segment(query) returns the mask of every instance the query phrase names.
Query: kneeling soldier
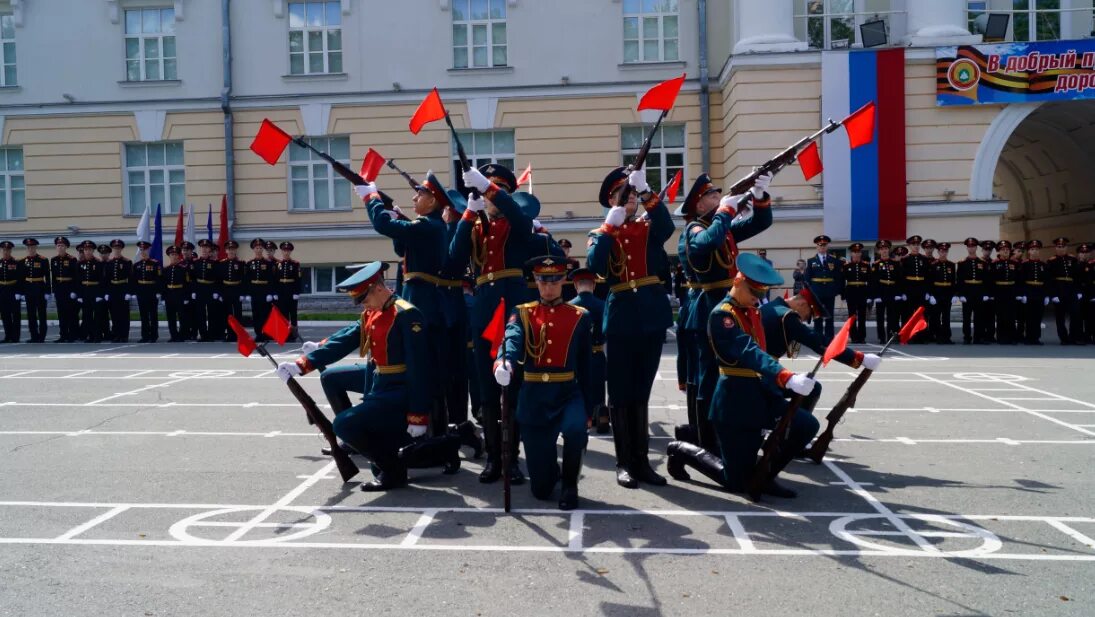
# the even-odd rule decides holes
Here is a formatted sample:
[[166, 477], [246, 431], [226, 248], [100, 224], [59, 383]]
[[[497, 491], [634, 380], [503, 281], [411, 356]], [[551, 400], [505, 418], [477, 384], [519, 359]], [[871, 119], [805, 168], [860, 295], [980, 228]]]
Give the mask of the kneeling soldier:
[[529, 478], [533, 494], [537, 499], [548, 500], [561, 474], [556, 457], [556, 445], [559, 435], [563, 434], [562, 485], [558, 508], [570, 511], [578, 506], [578, 483], [582, 455], [588, 442], [587, 423], [594, 398], [590, 373], [592, 358], [591, 334], [592, 326], [586, 309], [563, 302], [562, 282], [566, 275], [566, 259], [544, 255], [526, 262], [526, 269], [531, 269], [540, 295], [540, 300], [519, 305], [510, 315], [494, 371], [496, 381], [503, 387], [509, 386], [514, 364], [523, 366], [523, 383], [518, 397], [517, 416], [527, 461]]

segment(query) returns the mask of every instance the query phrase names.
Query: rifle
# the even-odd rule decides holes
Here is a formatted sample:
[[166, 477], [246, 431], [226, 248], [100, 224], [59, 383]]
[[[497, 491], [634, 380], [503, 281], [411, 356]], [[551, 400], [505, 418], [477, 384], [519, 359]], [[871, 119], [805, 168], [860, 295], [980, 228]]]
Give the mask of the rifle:
[[[747, 487], [747, 493], [752, 501], [758, 501], [765, 487], [772, 477], [771, 471], [772, 461], [778, 451], [782, 448], [794, 417], [805, 396], [796, 393], [789, 403], [785, 412], [774, 430], [770, 432], [763, 445], [761, 458], [757, 464]], [[808, 374], [808, 378], [813, 379], [815, 375], [822, 365], [824, 358], [823, 355]]]
[[[286, 383], [290, 391], [301, 404], [305, 410], [310, 422], [316, 425], [328, 443], [337, 466], [343, 482], [347, 482], [355, 476], [359, 471], [358, 467], [342, 449], [339, 445], [331, 423], [322, 412], [312, 398], [294, 378], [290, 377]], [[266, 357], [276, 368], [278, 363], [267, 350], [264, 344], [258, 344], [256, 348], [262, 356]]]
[[749, 189], [753, 187], [757, 177], [769, 173], [773, 176], [787, 166], [795, 162], [800, 150], [823, 135], [835, 131], [843, 124], [843, 120], [839, 123], [835, 122], [830, 118], [827, 125], [819, 130], [804, 137], [755, 169], [751, 173], [734, 183], [728, 190], [727, 195], [743, 195], [736, 206], [740, 207], [752, 197]]
[[[847, 410], [855, 405], [858, 393], [873, 373], [870, 369], [863, 368], [837, 403], [826, 416], [827, 424], [823, 432], [815, 439], [814, 444], [806, 451], [806, 456], [817, 464], [821, 464], [824, 457], [834, 436], [835, 427], [842, 419]], [[888, 349], [898, 335], [894, 333], [879, 353], [880, 356]]]
[[[458, 134], [447, 111], [446, 112], [444, 118], [449, 128], [457, 147], [458, 155], [462, 169], [465, 173], [471, 169], [471, 165]], [[482, 233], [486, 234], [490, 230], [489, 221], [485, 210], [481, 210], [478, 214], [479, 219], [482, 226]], [[479, 191], [474, 188], [468, 187], [470, 198], [475, 199], [479, 197]]]
[[388, 167], [395, 171], [402, 176], [414, 191], [420, 184], [406, 172], [397, 166], [394, 159], [388, 159], [386, 163]]
[[[504, 511], [508, 514], [511, 510], [511, 484], [510, 467], [512, 463], [510, 445], [512, 440], [508, 404], [508, 386], [501, 386], [501, 410], [500, 414], [501, 430], [501, 462], [503, 470]], [[504, 351], [503, 352], [503, 366], [508, 364]]]
[[326, 153], [320, 151], [312, 146], [301, 137], [294, 137], [293, 142], [299, 146], [310, 150], [330, 164], [333, 170], [352, 184], [358, 186], [368, 184], [360, 175], [349, 168]]
[[[652, 140], [664, 119], [668, 114], [670, 110], [663, 110], [649, 133], [640, 149], [634, 162], [628, 165], [626, 171], [627, 175], [636, 170], [642, 169], [646, 158], [652, 145]], [[619, 198], [616, 204], [621, 207], [625, 206], [630, 195], [631, 188], [630, 184], [625, 182]]]

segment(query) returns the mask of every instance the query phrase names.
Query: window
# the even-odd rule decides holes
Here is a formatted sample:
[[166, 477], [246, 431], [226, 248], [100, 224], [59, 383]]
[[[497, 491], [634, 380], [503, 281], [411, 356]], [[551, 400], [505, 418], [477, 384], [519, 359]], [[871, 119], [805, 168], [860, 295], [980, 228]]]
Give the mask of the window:
[[10, 14], [2, 14], [0, 18], [0, 86], [16, 86], [16, 52], [15, 39], [14, 16]]
[[[489, 163], [497, 163], [513, 170], [516, 158], [515, 151], [515, 134], [513, 130], [483, 130], [481, 131], [458, 131], [459, 138], [464, 147], [470, 163], [476, 168]], [[452, 152], [455, 177], [459, 177], [462, 171], [455, 141], [452, 145]]]
[[142, 81], [173, 80], [177, 79], [177, 65], [174, 8], [162, 9], [138, 9], [125, 11], [126, 81]]
[[26, 218], [25, 201], [25, 191], [23, 157], [22, 148], [0, 148], [0, 220], [17, 220]]
[[[290, 145], [289, 169], [291, 190], [289, 208], [295, 211], [318, 211], [351, 208], [350, 194], [352, 190], [348, 181], [333, 172], [328, 163], [310, 150], [294, 144]], [[312, 146], [347, 165], [351, 165], [349, 141], [349, 137], [317, 137], [305, 139]]]
[[797, 0], [795, 7], [795, 27], [796, 37], [807, 42], [811, 49], [839, 49], [862, 45], [859, 28], [862, 24], [880, 19], [884, 22], [887, 34], [893, 31], [890, 19], [892, 15], [905, 13], [903, 11], [889, 10], [893, 2], [886, 0]]
[[679, 10], [678, 0], [623, 0], [623, 21], [624, 63], [671, 61], [679, 61], [679, 32], [678, 28]]
[[302, 294], [336, 294], [335, 286], [350, 276], [351, 271], [343, 266], [322, 266], [303, 267], [301, 271], [302, 289]]
[[967, 0], [967, 29], [970, 33], [977, 34], [984, 34], [984, 28], [987, 21], [988, 4], [988, 0]]
[[289, 44], [290, 74], [296, 75], [311, 74], [339, 73], [343, 71], [341, 36], [341, 14], [339, 1], [289, 2]]
[[453, 67], [457, 69], [499, 67], [507, 66], [506, 0], [452, 0], [451, 5], [453, 24]]
[[[648, 183], [653, 191], [657, 192], [667, 185], [678, 170], [683, 170], [685, 163], [685, 125], [663, 125], [656, 132], [644, 164]], [[634, 162], [643, 143], [652, 126], [640, 125], [621, 127], [621, 149], [624, 165], [629, 165]]]
[[1021, 41], [1056, 40], [1061, 38], [1061, 0], [1012, 0], [1013, 11], [1012, 20], [1013, 41]]
[[157, 143], [125, 144], [125, 159], [127, 195], [126, 214], [135, 215], [143, 214], [147, 208], [154, 212], [158, 205], [163, 205], [163, 213], [176, 213], [185, 201], [185, 174], [183, 148], [182, 142], [161, 142]]

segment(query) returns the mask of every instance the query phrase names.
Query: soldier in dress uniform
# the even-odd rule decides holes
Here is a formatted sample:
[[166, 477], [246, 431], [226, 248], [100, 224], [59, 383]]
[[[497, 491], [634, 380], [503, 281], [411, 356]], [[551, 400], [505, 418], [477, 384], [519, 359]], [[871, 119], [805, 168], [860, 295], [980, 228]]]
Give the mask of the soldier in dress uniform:
[[841, 277], [843, 269], [843, 262], [837, 257], [827, 255], [828, 247], [831, 242], [831, 238], [824, 234], [815, 237], [813, 241], [817, 249], [816, 255], [808, 259], [804, 278], [816, 295], [825, 310], [825, 317], [814, 321], [814, 331], [828, 339], [834, 337], [834, 328], [833, 319], [835, 312], [835, 298], [842, 293], [843, 285]]
[[982, 258], [986, 271], [985, 294], [982, 298], [986, 317], [984, 335], [982, 339], [982, 343], [994, 343], [996, 339], [996, 312], [994, 303], [993, 266], [994, 262], [993, 253], [996, 248], [996, 242], [989, 240], [983, 240], [980, 245]]
[[272, 283], [274, 273], [271, 264], [263, 255], [265, 241], [260, 238], [255, 238], [250, 242], [250, 247], [253, 251], [253, 258], [247, 262], [245, 289], [251, 303], [253, 326], [258, 341], [266, 341], [270, 339], [261, 331], [270, 312], [270, 306], [274, 299], [273, 295], [274, 287]]
[[[1026, 305], [1026, 299], [1021, 281], [1017, 289], [1017, 295], [1014, 309], [1015, 321], [1015, 338], [1017, 342], [1026, 340], [1025, 330], [1028, 312]], [[1011, 261], [1016, 265], [1021, 277], [1022, 269], [1022, 265], [1026, 260], [1024, 254], [1027, 248], [1028, 243], [1022, 240], [1016, 240], [1012, 245]]]
[[[531, 490], [536, 499], [548, 500], [559, 479], [562, 486], [558, 505], [561, 510], [572, 510], [578, 506], [578, 485], [582, 456], [588, 442], [587, 421], [591, 417], [593, 400], [591, 325], [588, 310], [563, 301], [561, 294], [566, 271], [566, 258], [545, 255], [531, 260], [525, 265], [535, 277], [540, 297], [537, 301], [518, 305], [510, 314], [504, 340], [498, 351], [494, 371], [495, 378], [501, 387], [509, 386], [516, 366], [521, 366], [520, 377], [522, 381], [517, 407], [517, 417], [524, 446]], [[557, 461], [556, 444], [561, 434], [563, 439], [562, 471]]]
[[862, 259], [863, 244], [857, 242], [848, 246], [849, 260], [843, 264], [842, 279], [844, 283], [844, 291], [843, 295], [850, 315], [854, 315], [856, 319], [851, 328], [850, 337], [852, 343], [862, 344], [866, 342], [866, 329], [869, 289], [871, 278], [871, 265]]
[[[577, 295], [568, 303], [583, 308], [588, 312], [592, 328], [591, 338], [592, 350], [592, 362], [590, 371], [591, 387], [591, 400], [586, 402], [592, 411], [592, 420], [597, 434], [608, 434], [610, 421], [607, 405], [605, 405], [606, 375], [605, 339], [603, 332], [603, 319], [605, 303], [594, 295], [597, 279], [596, 274], [587, 268], [580, 268], [568, 272]], [[569, 259], [566, 268], [570, 267]]]
[[[902, 276], [902, 294], [903, 300], [902, 323], [906, 322], [912, 315], [918, 307], [928, 304], [930, 287], [928, 278], [931, 259], [921, 253], [922, 238], [918, 235], [914, 235], [906, 239], [907, 255], [901, 258]], [[912, 338], [911, 342], [927, 342], [931, 337], [931, 333], [925, 330]]]
[[875, 309], [876, 329], [880, 344], [885, 344], [893, 333], [897, 332], [900, 327], [901, 285], [900, 262], [889, 255], [893, 244], [888, 240], [878, 240], [875, 245], [877, 255], [871, 266], [871, 275], [869, 289], [869, 295], [872, 299]]
[[192, 298], [195, 305], [195, 325], [201, 342], [211, 342], [222, 339], [222, 335], [217, 327], [220, 311], [220, 303], [219, 281], [217, 275], [217, 262], [212, 253], [214, 246], [212, 242], [204, 238], [198, 241], [199, 258], [193, 262], [191, 276], [194, 284]]
[[80, 255], [77, 264], [76, 287], [78, 291], [77, 305], [80, 312], [80, 329], [79, 340], [90, 342], [100, 342], [102, 338], [102, 331], [100, 321], [100, 314], [104, 304], [103, 293], [103, 265], [95, 256], [96, 247], [95, 243], [89, 240], [85, 240], [77, 246]]
[[281, 258], [277, 263], [277, 268], [275, 277], [278, 283], [278, 308], [291, 323], [291, 331], [289, 341], [300, 341], [298, 322], [298, 305], [301, 289], [301, 262], [292, 259], [292, 253], [295, 247], [292, 242], [282, 241], [279, 246], [281, 253]]
[[1021, 319], [1024, 323], [1023, 336], [1023, 342], [1028, 345], [1042, 345], [1041, 339], [1041, 330], [1043, 313], [1050, 300], [1047, 294], [1050, 281], [1048, 269], [1045, 263], [1040, 259], [1040, 250], [1043, 246], [1042, 241], [1034, 239], [1024, 244], [1028, 252], [1028, 257], [1019, 266], [1019, 275], [1021, 291], [1021, 309], [1023, 314]]
[[929, 281], [931, 289], [928, 308], [929, 318], [929, 327], [932, 331], [932, 338], [939, 344], [953, 344], [951, 322], [951, 305], [957, 301], [956, 294], [958, 287], [958, 269], [956, 264], [948, 259], [951, 244], [946, 242], [936, 244], [940, 256], [929, 267]]
[[186, 340], [186, 320], [185, 313], [191, 301], [190, 294], [190, 267], [182, 262], [182, 255], [179, 247], [172, 245], [165, 250], [170, 263], [163, 270], [165, 310], [171, 342], [181, 342]]
[[[599, 202], [609, 210], [603, 225], [592, 231], [587, 263], [591, 270], [607, 279], [609, 290], [604, 321], [607, 350], [607, 384], [617, 462], [617, 484], [636, 489], [640, 480], [657, 486], [666, 485], [666, 479], [654, 471], [649, 462], [649, 401], [653, 382], [657, 372], [666, 331], [672, 323], [672, 312], [662, 282], [655, 273], [666, 263], [663, 245], [672, 236], [674, 228], [670, 213], [661, 199], [649, 189], [643, 169], [628, 173], [624, 167], [611, 170], [603, 182], [599, 194]], [[639, 203], [648, 214], [645, 219], [635, 218]], [[626, 188], [627, 200], [621, 199]]]
[[722, 196], [720, 188], [713, 184], [708, 174], [699, 174], [678, 211], [687, 221], [678, 243], [678, 257], [695, 281], [683, 328], [686, 333], [686, 344], [693, 355], [689, 360], [694, 372], [693, 380], [697, 383], [694, 416], [689, 416], [692, 434], [690, 440], [706, 448], [715, 448], [715, 435], [708, 419], [708, 410], [718, 379], [718, 363], [711, 346], [706, 344], [706, 319], [725, 295], [738, 271], [735, 264], [739, 252], [737, 243], [757, 235], [772, 225], [771, 200], [766, 190], [771, 180], [770, 174], [760, 177], [751, 189], [752, 216], [737, 217], [736, 207], [741, 195]]
[[1051, 301], [1054, 305], [1058, 336], [1062, 345], [1083, 345], [1087, 342], [1083, 339], [1080, 312], [1080, 302], [1083, 298], [1077, 279], [1080, 274], [1080, 265], [1077, 258], [1068, 254], [1069, 238], [1059, 237], [1054, 240], [1055, 254], [1047, 262], [1051, 284], [1052, 294]]
[[968, 256], [956, 265], [957, 286], [956, 291], [957, 297], [962, 305], [962, 323], [963, 343], [968, 345], [974, 342], [981, 343], [984, 338], [989, 306], [982, 298], [988, 293], [987, 281], [988, 271], [988, 264], [976, 255], [980, 243], [976, 238], [970, 237], [963, 242]]
[[[743, 252], [737, 259], [738, 273], [731, 289], [723, 301], [709, 317], [710, 344], [714, 347], [719, 362], [720, 377], [710, 411], [719, 446], [718, 455], [687, 442], [673, 441], [667, 447], [669, 473], [677, 480], [684, 481], [690, 479], [685, 466], [694, 468], [729, 491], [744, 492], [756, 465], [758, 451], [763, 441], [763, 429], [772, 429], [787, 409], [786, 390], [808, 397], [815, 390], [816, 381], [803, 374], [796, 374], [784, 368], [767, 352], [767, 339], [757, 304], [771, 286], [783, 284], [783, 277], [758, 256]], [[792, 423], [783, 449], [772, 462], [773, 474], [763, 493], [788, 498], [796, 496], [796, 492], [777, 483], [775, 477], [809, 442], [819, 430], [819, 422], [807, 411], [799, 408]]]
[[929, 264], [935, 260], [935, 250], [938, 244], [934, 239], [924, 239], [921, 244], [921, 253], [929, 260]]
[[25, 238], [22, 242], [27, 248], [27, 256], [20, 260], [22, 277], [21, 294], [26, 303], [29, 334], [31, 343], [44, 343], [47, 332], [46, 306], [50, 293], [50, 261], [36, 252], [40, 242], [34, 238]]
[[1095, 262], [1092, 258], [1095, 254], [1090, 243], [1082, 243], [1077, 249], [1077, 256], [1078, 262], [1082, 267], [1082, 274], [1081, 291], [1083, 295], [1083, 305], [1082, 310], [1084, 335], [1087, 342], [1095, 344]]
[[20, 301], [22, 296], [21, 290], [20, 262], [12, 257], [12, 250], [14, 245], [11, 241], [3, 240], [0, 244], [0, 317], [4, 330], [4, 339], [0, 342], [7, 343], [18, 343], [21, 335], [21, 318]]
[[[215, 275], [221, 286], [222, 314], [225, 320], [231, 315], [238, 320], [242, 320], [242, 302], [247, 266], [238, 256], [239, 243], [233, 240], [227, 240], [225, 244], [226, 257], [218, 262]], [[230, 328], [226, 328], [224, 341], [235, 342], [236, 338], [235, 332]]]
[[187, 302], [183, 305], [181, 312], [181, 335], [184, 340], [198, 340], [197, 318], [196, 285], [194, 281], [193, 266], [198, 257], [195, 253], [195, 245], [187, 240], [179, 244], [180, 264], [188, 269], [188, 275], [185, 289], [187, 298]]
[[62, 236], [57, 236], [54, 240], [57, 255], [50, 259], [52, 291], [57, 310], [60, 335], [54, 342], [59, 343], [75, 342], [78, 337], [77, 293], [74, 287], [76, 276], [76, 270], [77, 258], [67, 253], [71, 245], [69, 238]]
[[149, 256], [150, 243], [141, 239], [136, 243], [139, 250], [138, 259], [133, 265], [132, 286], [133, 294], [136, 298], [141, 322], [141, 343], [157, 343], [159, 323], [158, 310], [159, 300], [164, 290], [162, 265], [159, 261]]
[[1000, 344], [1012, 345], [1017, 344], [1014, 329], [1015, 318], [1014, 313], [1017, 302], [1019, 277], [1018, 267], [1010, 258], [1011, 243], [1006, 240], [1000, 240], [996, 245], [997, 259], [993, 262], [991, 272], [993, 296], [996, 315], [996, 341]]
[[130, 301], [133, 296], [132, 292], [133, 262], [121, 253], [126, 244], [120, 239], [113, 239], [110, 244], [112, 254], [104, 269], [104, 281], [106, 283], [104, 299], [108, 302], [111, 326], [110, 337], [111, 342], [121, 343], [128, 342], [130, 327]]

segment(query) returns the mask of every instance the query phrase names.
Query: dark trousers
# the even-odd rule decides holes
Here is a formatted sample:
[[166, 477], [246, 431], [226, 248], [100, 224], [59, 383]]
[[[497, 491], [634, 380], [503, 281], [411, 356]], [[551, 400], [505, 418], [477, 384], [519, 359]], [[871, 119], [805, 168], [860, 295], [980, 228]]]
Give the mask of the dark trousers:
[[406, 420], [407, 408], [406, 396], [403, 387], [368, 392], [361, 403], [337, 415], [333, 422], [334, 433], [359, 452], [365, 454], [380, 472], [397, 471], [404, 467], [397, 457], [398, 449], [410, 441]]
[[[901, 315], [901, 324], [904, 326], [919, 307], [924, 306], [927, 319], [931, 308], [929, 301], [924, 298], [927, 293], [927, 288], [923, 286], [918, 286], [905, 292], [906, 300], [902, 302]], [[932, 339], [933, 333], [930, 327], [911, 338], [911, 342], [923, 342]]]
[[113, 340], [118, 341], [127, 341], [129, 337], [130, 323], [130, 301], [126, 299], [126, 292], [116, 287], [110, 293], [109, 309], [111, 325], [110, 335]]
[[31, 342], [39, 342], [43, 341], [47, 333], [46, 308], [45, 291], [40, 288], [25, 291], [24, 298], [26, 303], [28, 327], [30, 335]]
[[215, 334], [219, 337], [225, 337], [230, 341], [235, 341], [236, 337], [233, 331], [227, 327], [227, 317], [234, 316], [238, 321], [242, 319], [242, 304], [238, 289], [231, 290], [227, 290], [222, 293], [221, 313], [218, 322], [218, 330]]
[[1024, 341], [1030, 343], [1040, 342], [1043, 316], [1045, 295], [1041, 293], [1036, 294], [1032, 293], [1027, 293], [1027, 302], [1023, 307], [1024, 335]]
[[991, 338], [991, 331], [989, 323], [992, 319], [991, 304], [983, 300], [983, 293], [979, 290], [966, 297], [966, 301], [962, 305], [962, 328], [964, 342], [971, 342], [981, 343]]
[[197, 297], [193, 301], [194, 307], [194, 324], [198, 336], [201, 340], [206, 341], [211, 340], [211, 326], [215, 321], [215, 315], [217, 311], [217, 301], [213, 299], [211, 285], [200, 284], [196, 292]]
[[[493, 361], [490, 355], [490, 344], [481, 337], [476, 337], [474, 341], [474, 370], [477, 380], [482, 411], [481, 424], [483, 428], [488, 459], [499, 462], [502, 453], [501, 412], [501, 388], [493, 378]], [[507, 401], [513, 434], [520, 434], [515, 417], [515, 410], [520, 380], [514, 379], [508, 389]], [[512, 439], [511, 461], [516, 463], [518, 448], [517, 439]]]
[[181, 291], [168, 291], [165, 297], [165, 314], [168, 324], [169, 333], [172, 340], [177, 341], [185, 339], [186, 335], [186, 311], [189, 300], [189, 295]]
[[141, 339], [146, 341], [155, 342], [158, 338], [159, 317], [158, 316], [158, 302], [155, 291], [149, 290], [141, 290], [136, 294], [141, 323]]
[[5, 286], [0, 288], [0, 321], [2, 321], [5, 336], [3, 342], [18, 342], [20, 338], [21, 318], [20, 301], [15, 299], [15, 295], [14, 286]]
[[468, 420], [468, 367], [465, 359], [466, 351], [466, 322], [460, 322], [446, 326], [441, 340], [441, 361], [440, 365], [444, 401], [448, 422], [458, 424]]
[[251, 296], [251, 305], [253, 325], [257, 338], [263, 339], [262, 329], [270, 313], [270, 309], [271, 303], [265, 299], [267, 294], [263, 291], [254, 291]]
[[556, 443], [561, 433], [563, 437], [563, 447], [564, 457], [581, 455], [588, 443], [587, 422], [585, 407], [581, 396], [577, 395], [570, 399], [561, 413], [547, 424], [531, 426], [527, 424], [521, 424], [521, 440], [524, 446], [529, 480], [533, 495], [538, 499], [549, 499], [560, 476]]
[[1016, 342], [1014, 329], [1015, 315], [1015, 295], [1013, 290], [1003, 291], [997, 288], [994, 298], [994, 307], [996, 315], [996, 338], [998, 343], [1005, 344], [1012, 344]]
[[96, 286], [84, 286], [81, 291], [81, 295], [79, 304], [81, 328], [79, 338], [88, 342], [100, 342], [102, 338], [102, 333], [100, 319], [101, 308], [103, 304], [102, 289]]
[[292, 327], [291, 337], [297, 336], [298, 322], [298, 300], [293, 299], [293, 294], [289, 291], [283, 290], [279, 292], [276, 304], [279, 310], [289, 321]]
[[647, 333], [637, 332], [632, 335], [606, 335], [606, 369], [609, 403], [614, 406], [645, 405], [649, 403], [650, 395], [657, 372], [664, 340], [664, 333]]
[[[716, 422], [715, 427], [719, 448], [724, 465], [724, 485], [731, 490], [738, 491], [746, 489], [757, 462], [757, 453], [765, 440], [761, 429], [732, 425], [722, 422]], [[773, 461], [772, 471], [779, 471], [795, 456], [802, 451], [819, 431], [820, 425], [818, 421], [810, 412], [800, 408], [796, 413], [792, 422], [782, 450]], [[774, 428], [779, 417], [773, 417], [769, 428]]]
[[834, 334], [834, 324], [835, 296], [819, 296], [818, 299], [825, 311], [827, 317], [822, 317], [814, 320], [814, 332], [828, 340], [833, 338]]
[[184, 300], [180, 312], [180, 338], [190, 340], [198, 338], [197, 321], [198, 317], [197, 312], [196, 292], [187, 290], [184, 294]]
[[850, 316], [855, 316], [855, 322], [853, 322], [850, 333], [851, 342], [856, 343], [866, 343], [867, 299], [866, 289], [862, 287], [857, 287], [854, 292], [850, 287], [844, 295]]
[[320, 374], [321, 386], [328, 401], [336, 415], [350, 408], [352, 404], [348, 393], [352, 392], [363, 395], [369, 388], [368, 380], [369, 373], [368, 368], [365, 364], [359, 363], [351, 365], [341, 365], [324, 369]]
[[54, 297], [57, 310], [60, 335], [60, 340], [75, 340], [79, 335], [79, 326], [78, 303], [70, 295], [75, 292], [70, 283], [65, 283], [54, 286]]
[[949, 342], [952, 340], [951, 321], [951, 310], [953, 298], [953, 294], [949, 291], [941, 292], [937, 289], [933, 295], [937, 302], [934, 306], [929, 305], [930, 313], [930, 327], [933, 337], [936, 342]]
[[880, 344], [885, 344], [891, 336], [900, 329], [900, 318], [899, 303], [892, 299], [892, 295], [888, 297], [884, 296], [881, 301], [875, 304], [875, 308], [876, 330]]
[[1080, 322], [1079, 304], [1074, 291], [1069, 290], [1058, 294], [1060, 302], [1054, 306], [1055, 310], [1056, 325], [1059, 338], [1062, 343], [1069, 343], [1080, 342], [1082, 329]]

